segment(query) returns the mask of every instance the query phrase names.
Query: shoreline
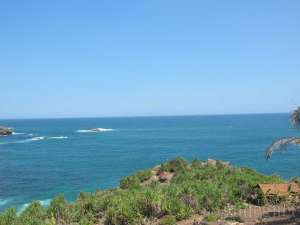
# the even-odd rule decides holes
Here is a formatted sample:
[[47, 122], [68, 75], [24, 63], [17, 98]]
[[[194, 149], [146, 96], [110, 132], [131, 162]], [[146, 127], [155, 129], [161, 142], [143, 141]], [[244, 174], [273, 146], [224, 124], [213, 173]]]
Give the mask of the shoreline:
[[[60, 195], [53, 198], [49, 203], [48, 207], [44, 207], [41, 203], [37, 201], [32, 203], [23, 211], [15, 214], [17, 219], [23, 218], [33, 207], [42, 211], [48, 212], [57, 204], [63, 204], [65, 208], [72, 207], [76, 207], [82, 204], [92, 204], [96, 209], [100, 205], [104, 204], [106, 198], [110, 199], [107, 206], [102, 206], [98, 209], [91, 210], [94, 219], [90, 220], [89, 224], [113, 224], [117, 225], [122, 224], [119, 220], [120, 215], [131, 224], [139, 224], [139, 220], [143, 218], [149, 221], [145, 224], [161, 224], [165, 220], [170, 220], [177, 224], [194, 224], [195, 220], [201, 221], [212, 220], [216, 222], [226, 221], [228, 210], [240, 210], [238, 215], [239, 219], [245, 221], [250, 219], [242, 216], [241, 212], [247, 212], [247, 209], [255, 206], [257, 213], [261, 208], [250, 203], [248, 197], [242, 197], [250, 194], [257, 189], [253, 182], [265, 182], [278, 183], [286, 181], [279, 177], [271, 176], [266, 176], [251, 169], [241, 167], [233, 167], [227, 162], [219, 161], [210, 159], [206, 161], [196, 160], [188, 162], [181, 158], [176, 158], [153, 168], [139, 171], [132, 175], [123, 178], [120, 182], [120, 186], [107, 190], [88, 193], [80, 193], [74, 202], [68, 202]], [[129, 202], [136, 204], [140, 211], [132, 214], [123, 214], [125, 210], [137, 210], [128, 205]], [[235, 187], [240, 187], [241, 180], [249, 186], [239, 194], [239, 188], [235, 190]], [[213, 202], [208, 202], [202, 200], [212, 195], [218, 194]], [[176, 189], [183, 190], [181, 197], [171, 194]], [[227, 187], [229, 192], [237, 196], [233, 198], [225, 192], [220, 190]], [[266, 212], [271, 210], [273, 206], [268, 203], [264, 203]], [[104, 207], [103, 216], [98, 217], [96, 211], [100, 210]], [[209, 192], [201, 194], [196, 192], [203, 188]], [[287, 200], [282, 199], [282, 203], [285, 203], [292, 207], [292, 204]], [[113, 202], [119, 198], [124, 199], [116, 205]], [[10, 209], [6, 209], [5, 213], [1, 213], [0, 219], [7, 213]], [[220, 181], [225, 187], [217, 186]], [[199, 182], [192, 177], [200, 177]], [[191, 191], [185, 192], [185, 188], [189, 188]], [[147, 200], [142, 205], [138, 202]], [[118, 207], [125, 207], [120, 212]], [[110, 210], [117, 210], [111, 215]], [[225, 207], [230, 202], [230, 208], [226, 209], [229, 205]], [[227, 196], [224, 201], [222, 195]], [[168, 201], [163, 200], [166, 196]], [[178, 209], [173, 208], [175, 205]], [[254, 199], [250, 201], [258, 201]], [[176, 211], [179, 209], [183, 211]]]

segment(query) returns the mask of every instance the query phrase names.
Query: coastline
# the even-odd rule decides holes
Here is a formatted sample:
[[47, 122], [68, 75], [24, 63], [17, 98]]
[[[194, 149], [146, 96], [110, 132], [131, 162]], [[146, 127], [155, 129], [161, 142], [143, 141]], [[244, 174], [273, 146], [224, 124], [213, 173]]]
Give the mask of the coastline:
[[[266, 213], [271, 210], [273, 205], [283, 208], [283, 204], [290, 207], [297, 205], [299, 198], [293, 197], [294, 202], [289, 198], [278, 198], [274, 201], [273, 197], [268, 200], [258, 194], [256, 187], [257, 183], [281, 183], [286, 181], [279, 177], [273, 176], [266, 176], [248, 168], [241, 168], [232, 166], [227, 162], [212, 160], [205, 161], [195, 160], [188, 162], [181, 158], [176, 158], [151, 169], [143, 170], [124, 178], [120, 182], [120, 187], [92, 193], [80, 193], [77, 199], [72, 203], [68, 203], [62, 195], [53, 198], [47, 208], [43, 207], [40, 202], [33, 202], [17, 216], [13, 217], [16, 221], [24, 221], [29, 215], [32, 221], [36, 217], [30, 214], [34, 208], [34, 215], [41, 213], [44, 223], [48, 222], [54, 210], [60, 210], [59, 216], [52, 219], [62, 221], [68, 224], [79, 224], [86, 220], [85, 224], [113, 224], [117, 225], [126, 224], [143, 224], [193, 224], [204, 221], [211, 222], [228, 222], [229, 214], [237, 215], [241, 224], [248, 217], [242, 216], [241, 212], [247, 213], [249, 209], [258, 211], [264, 209]], [[13, 209], [7, 209], [5, 213], [1, 213], [0, 220], [6, 217], [7, 213], [13, 213]], [[73, 217], [71, 211], [79, 209], [80, 216]]]

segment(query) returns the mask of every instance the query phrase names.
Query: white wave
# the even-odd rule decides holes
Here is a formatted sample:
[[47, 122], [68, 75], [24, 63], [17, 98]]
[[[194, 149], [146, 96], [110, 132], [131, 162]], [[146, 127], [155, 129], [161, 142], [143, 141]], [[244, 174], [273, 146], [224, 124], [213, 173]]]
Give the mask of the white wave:
[[13, 132], [12, 135], [22, 135], [26, 133], [21, 133]]
[[17, 213], [19, 214], [23, 212], [30, 204], [31, 203], [28, 203], [24, 204], [17, 208]]
[[0, 143], [0, 144], [4, 145], [5, 144], [13, 144], [26, 143], [36, 141], [40, 141], [46, 139], [46, 137], [42, 136], [38, 137], [34, 137], [29, 139], [14, 141], [10, 142], [4, 142]]
[[5, 206], [10, 200], [11, 199], [0, 199], [0, 207]]
[[78, 130], [75, 132], [82, 133], [95, 133], [104, 132], [111, 131], [115, 131], [115, 129], [103, 128], [94, 128], [92, 129], [86, 129]]
[[[44, 207], [48, 207], [51, 201], [51, 199], [45, 199], [43, 200], [38, 200], [39, 203]], [[24, 211], [30, 204], [31, 203], [26, 203], [24, 204], [19, 207], [18, 206], [17, 212], [20, 213]]]
[[58, 136], [54, 137], [50, 137], [47, 139], [68, 139], [68, 137], [66, 136]]
[[40, 137], [35, 137], [28, 139], [18, 141], [12, 142], [9, 143], [26, 143], [36, 141], [40, 141], [46, 139], [46, 137], [42, 136], [38, 136]]
[[89, 133], [94, 131], [86, 130], [78, 130], [75, 132], [82, 133]]
[[38, 141], [46, 139], [46, 137], [44, 136], [38, 136], [40, 137], [35, 137], [28, 139], [24, 140], [25, 142]]
[[68, 139], [68, 137], [66, 136], [55, 136], [51, 137], [41, 136], [37, 136], [39, 137], [35, 137], [27, 139], [15, 141], [9, 142], [0, 142], [0, 145], [12, 144], [16, 144], [25, 143], [39, 141], [50, 139]]
[[50, 203], [52, 199], [46, 199], [44, 200], [39, 200], [40, 204], [45, 207], [49, 206]]

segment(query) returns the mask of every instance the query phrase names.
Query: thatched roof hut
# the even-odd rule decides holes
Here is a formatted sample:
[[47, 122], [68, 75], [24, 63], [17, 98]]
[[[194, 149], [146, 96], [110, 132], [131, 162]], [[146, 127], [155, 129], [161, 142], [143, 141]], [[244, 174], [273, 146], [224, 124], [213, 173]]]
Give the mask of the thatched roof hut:
[[300, 194], [300, 188], [298, 184], [293, 182], [294, 183], [288, 183], [270, 184], [258, 184], [258, 188], [261, 190], [264, 195], [269, 196], [274, 195], [281, 196], [285, 196], [291, 194]]

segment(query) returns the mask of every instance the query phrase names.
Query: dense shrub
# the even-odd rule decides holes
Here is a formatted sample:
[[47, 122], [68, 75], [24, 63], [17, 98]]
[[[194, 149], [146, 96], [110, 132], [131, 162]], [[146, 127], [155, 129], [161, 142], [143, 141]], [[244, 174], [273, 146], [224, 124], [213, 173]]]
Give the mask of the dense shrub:
[[159, 222], [159, 225], [176, 225], [176, 217], [168, 215], [168, 216], [163, 217]]
[[134, 193], [122, 193], [120, 194], [112, 197], [108, 208], [106, 212], [105, 223], [107, 225], [125, 225], [138, 224], [141, 219], [141, 216], [138, 209], [137, 205], [137, 201], [136, 197]]
[[161, 207], [161, 203], [163, 195], [162, 191], [161, 190], [157, 188], [153, 189], [149, 188], [145, 188], [147, 189], [145, 190], [140, 194], [138, 202], [138, 206], [140, 213], [144, 216], [149, 218], [160, 217], [162, 214]]
[[204, 221], [210, 222], [214, 222], [218, 220], [219, 218], [220, 217], [216, 214], [212, 213], [208, 215], [204, 218]]
[[14, 208], [10, 208], [8, 209], [1, 215], [0, 216], [0, 225], [17, 225], [17, 216], [16, 209]]
[[149, 179], [152, 175], [152, 174], [151, 170], [147, 169], [148, 170], [143, 170], [139, 171], [136, 173], [130, 176], [126, 177], [122, 179], [121, 178], [120, 184], [120, 188], [124, 189], [135, 188], [139, 188], [141, 183]]
[[58, 195], [57, 197], [53, 198], [49, 205], [47, 209], [47, 212], [48, 218], [52, 218], [58, 223], [68, 223], [70, 220], [69, 211], [69, 207], [67, 202], [63, 195]]
[[184, 159], [180, 157], [178, 157], [174, 159], [167, 162], [163, 164], [162, 164], [160, 169], [163, 171], [170, 172], [175, 172], [182, 171], [182, 172], [186, 170], [188, 166], [188, 162]]
[[45, 221], [47, 217], [46, 218], [46, 213], [43, 207], [40, 203], [41, 202], [33, 202], [22, 212], [19, 218], [19, 224], [34, 225], [45, 225]]
[[151, 170], [143, 170], [125, 178], [120, 181], [120, 188], [117, 188], [104, 191], [97, 191], [94, 193], [81, 193], [73, 203], [68, 203], [62, 195], [55, 197], [51, 202], [47, 209], [44, 209], [39, 202], [34, 202], [18, 216], [15, 209], [9, 209], [0, 215], [0, 225], [54, 225], [61, 224], [84, 225], [91, 225], [96, 224], [99, 220], [103, 222], [107, 225], [129, 225], [141, 224], [145, 220], [159, 220], [159, 224], [176, 224], [176, 220], [181, 220], [187, 218], [196, 213], [207, 212], [211, 212], [207, 220], [212, 220], [215, 214], [219, 209], [223, 209], [229, 205], [239, 208], [243, 207], [247, 203], [262, 204], [269, 203], [276, 204], [286, 199], [279, 198], [266, 199], [257, 188], [257, 183], [275, 183], [284, 182], [281, 178], [274, 176], [266, 176], [248, 168], [236, 168], [217, 162], [216, 165], [204, 163], [203, 161], [195, 160], [190, 164], [185, 160], [180, 157], [162, 164], [161, 171], [173, 172], [176, 174], [168, 184], [160, 184], [159, 182], [147, 184], [143, 182], [152, 176]]
[[147, 169], [147, 170], [138, 171], [136, 174], [136, 175], [140, 182], [143, 182], [149, 179], [152, 175], [152, 174], [151, 170]]
[[140, 186], [140, 181], [137, 176], [127, 176], [129, 177], [124, 177], [126, 178], [121, 179], [120, 184], [120, 188], [124, 189], [135, 188], [139, 188]]

